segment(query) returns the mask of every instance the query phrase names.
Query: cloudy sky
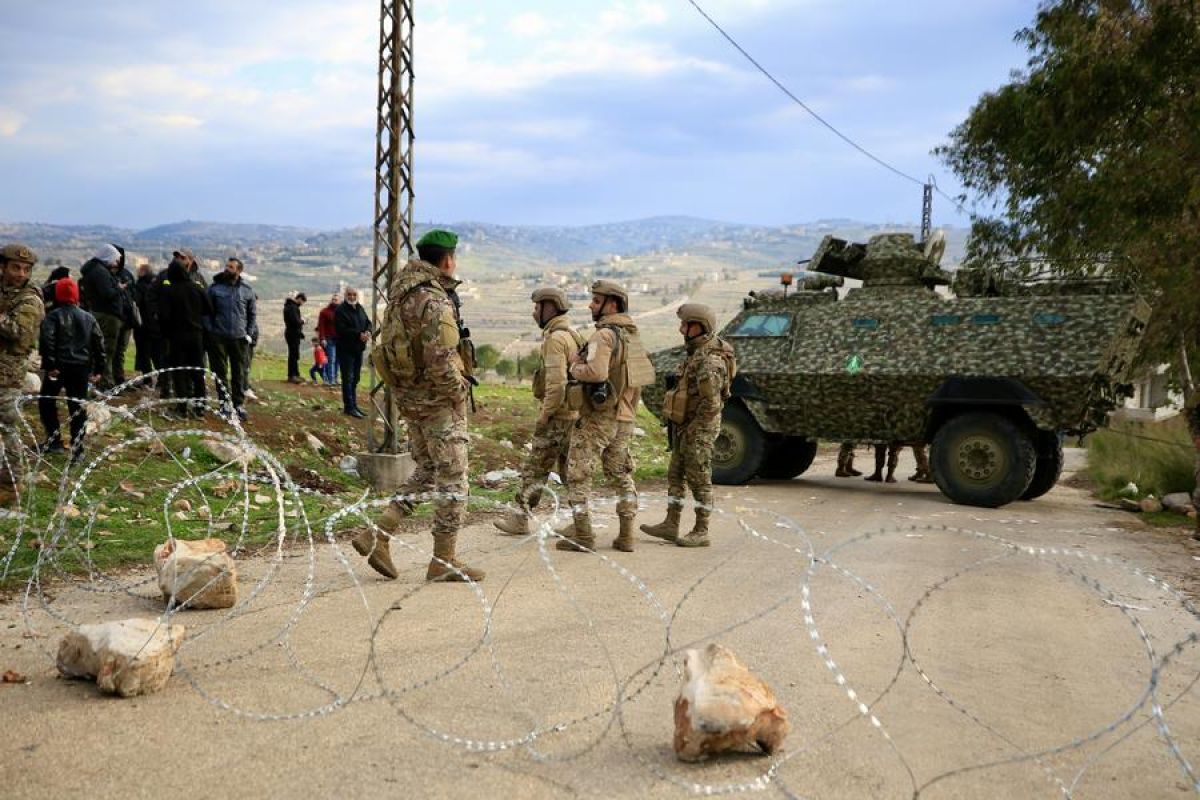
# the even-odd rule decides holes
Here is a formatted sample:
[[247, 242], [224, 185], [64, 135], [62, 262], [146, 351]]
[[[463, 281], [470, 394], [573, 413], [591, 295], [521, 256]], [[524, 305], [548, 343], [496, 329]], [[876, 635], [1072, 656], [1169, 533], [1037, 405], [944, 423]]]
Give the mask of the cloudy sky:
[[[583, 224], [680, 214], [737, 222], [776, 224], [834, 217], [901, 222], [918, 220], [921, 190], [863, 157], [824, 129], [760, 75], [684, 0], [416, 0], [416, 215], [421, 222], [474, 220], [515, 224]], [[200, 0], [183, 4], [146, 0], [0, 0], [0, 176], [0, 222], [106, 223], [137, 228], [186, 219], [287, 224], [326, 228], [370, 224], [372, 214], [378, 0]], [[697, 0], [712, 16], [801, 99], [880, 158], [921, 179], [932, 173], [951, 195], [958, 186], [930, 154], [983, 92], [1000, 84], [1026, 60], [1012, 33], [1032, 20], [1037, 0]], [[962, 221], [948, 202], [937, 200], [935, 222]]]

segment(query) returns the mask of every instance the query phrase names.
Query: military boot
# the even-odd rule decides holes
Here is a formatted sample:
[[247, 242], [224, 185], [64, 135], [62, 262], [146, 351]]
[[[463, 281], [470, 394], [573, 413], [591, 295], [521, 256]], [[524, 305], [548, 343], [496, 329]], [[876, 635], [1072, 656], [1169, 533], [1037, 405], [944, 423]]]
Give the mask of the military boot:
[[352, 545], [359, 554], [367, 557], [369, 566], [388, 579], [395, 579], [399, 576], [390, 556], [389, 538], [386, 533], [377, 533], [374, 529], [369, 528], [362, 531], [351, 540]]
[[387, 532], [393, 532], [399, 528], [402, 520], [412, 514], [414, 510], [413, 504], [407, 500], [392, 500], [385, 509], [377, 522], [378, 527]]
[[696, 511], [696, 518], [693, 528], [685, 535], [676, 539], [675, 544], [682, 547], [707, 547], [711, 545], [708, 536], [709, 522], [711, 510], [697, 506]]
[[651, 536], [673, 542], [678, 539], [682, 507], [675, 502], [673, 498], [669, 498], [665, 520], [655, 525], [644, 524], [639, 527], [641, 531]]
[[615, 550], [626, 552], [633, 552], [634, 548], [633, 529], [634, 517], [630, 516], [620, 516], [619, 521], [620, 525], [618, 537], [614, 540], [612, 545]]
[[469, 580], [477, 582], [482, 581], [486, 575], [484, 571], [470, 567], [456, 559], [456, 545], [457, 533], [442, 533], [434, 535], [434, 558], [430, 560], [425, 579], [430, 582], [465, 582]]
[[594, 549], [595, 541], [589, 516], [585, 514], [576, 514], [570, 535], [555, 544], [556, 549], [565, 551], [584, 552]]
[[530, 535], [529, 524], [529, 517], [523, 510], [516, 510], [509, 513], [499, 520], [493, 523], [496, 528], [506, 535], [515, 536], [526, 536]]

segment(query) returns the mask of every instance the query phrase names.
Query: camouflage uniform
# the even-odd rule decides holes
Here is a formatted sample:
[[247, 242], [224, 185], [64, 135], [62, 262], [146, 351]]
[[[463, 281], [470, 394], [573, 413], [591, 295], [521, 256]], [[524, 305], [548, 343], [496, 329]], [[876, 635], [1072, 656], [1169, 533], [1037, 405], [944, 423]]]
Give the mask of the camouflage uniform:
[[[612, 546], [627, 552], [633, 549], [633, 524], [637, 509], [637, 494], [633, 476], [634, 467], [629, 445], [632, 439], [635, 416], [642, 390], [635, 386], [626, 386], [617, 401], [597, 409], [585, 401], [580, 411], [580, 417], [571, 436], [571, 444], [568, 455], [566, 485], [574, 521], [573, 541], [561, 541], [555, 546], [567, 550], [594, 547], [594, 537], [590, 522], [589, 500], [591, 480], [598, 459], [607, 479], [619, 489], [617, 509], [621, 531]], [[628, 315], [622, 313], [603, 316], [596, 324], [596, 330], [588, 340], [586, 360], [570, 367], [570, 375], [574, 380], [584, 383], [601, 383], [608, 380], [611, 357], [620, 346], [620, 328], [626, 337], [637, 337], [637, 328]]]
[[535, 426], [530, 453], [522, 469], [522, 484], [516, 498], [518, 512], [494, 524], [509, 535], [529, 535], [529, 513], [539, 504], [550, 470], [557, 468], [563, 480], [567, 480], [566, 464], [572, 431], [580, 414], [567, 403], [568, 367], [570, 355], [578, 351], [583, 342], [582, 337], [571, 328], [565, 312], [570, 308], [560, 290], [544, 289], [533, 293], [534, 303], [553, 302], [561, 313], [545, 323], [541, 351], [542, 366], [535, 378], [534, 394], [541, 400], [540, 412]]
[[835, 473], [835, 477], [851, 477], [863, 474], [854, 468], [853, 464], [854, 456], [855, 443], [851, 441], [846, 441], [841, 444], [837, 457], [837, 465]]
[[[8, 287], [0, 283], [0, 472], [4, 477], [0, 481], [0, 491], [19, 482], [22, 457], [20, 430], [22, 423], [19, 404], [21, 390], [28, 368], [29, 356], [37, 342], [41, 323], [45, 315], [41, 292], [28, 282], [18, 287]], [[24, 245], [9, 244], [0, 250], [0, 268], [10, 261], [36, 264], [36, 255]]]
[[668, 502], [683, 505], [685, 480], [695, 500], [695, 524], [691, 532], [676, 541], [683, 546], [704, 546], [708, 544], [708, 527], [713, 505], [711, 466], [714, 443], [719, 433], [723, 403], [722, 396], [729, 384], [728, 371], [718, 343], [712, 333], [688, 343], [688, 358], [682, 369], [681, 385], [688, 395], [688, 419], [673, 432], [671, 456], [668, 469]]
[[[456, 538], [464, 516], [468, 492], [467, 475], [468, 462], [466, 409], [467, 383], [457, 352], [459, 336], [453, 305], [443, 288], [441, 271], [433, 265], [414, 258], [394, 279], [389, 291], [388, 322], [402, 324], [417, 370], [414, 379], [391, 387], [396, 406], [422, 459], [430, 470], [435, 506], [432, 532], [436, 546], [425, 579], [449, 581], [482, 580], [485, 574], [461, 564], [456, 557]], [[355, 549], [374, 558], [370, 565], [389, 577], [396, 577], [387, 548], [387, 538], [368, 530], [355, 539]]]

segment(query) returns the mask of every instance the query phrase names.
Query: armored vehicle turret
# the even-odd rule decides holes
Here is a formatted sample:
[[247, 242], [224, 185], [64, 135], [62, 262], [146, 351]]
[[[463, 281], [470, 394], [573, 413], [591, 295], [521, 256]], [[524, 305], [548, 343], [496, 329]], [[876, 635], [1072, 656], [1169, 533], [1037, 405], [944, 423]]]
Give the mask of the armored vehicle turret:
[[[804, 472], [813, 461], [817, 440], [887, 443], [930, 443], [933, 478], [943, 493], [956, 502], [992, 507], [1045, 494], [1062, 472], [1062, 437], [1095, 430], [1129, 390], [1130, 370], [1151, 310], [1126, 284], [1108, 280], [1006, 283], [987, 270], [959, 270], [955, 275], [940, 269], [941, 248], [937, 237], [920, 244], [909, 234], [882, 234], [861, 245], [826, 236], [811, 261], [810, 270], [863, 282], [840, 299], [835, 279], [808, 278], [794, 291], [750, 292], [740, 313], [719, 332], [736, 350], [739, 367], [714, 454], [713, 479], [720, 483], [742, 483], [752, 478], [790, 479]], [[683, 358], [683, 347], [654, 354], [659, 383], [644, 394], [649, 407], [658, 413], [662, 396]]]

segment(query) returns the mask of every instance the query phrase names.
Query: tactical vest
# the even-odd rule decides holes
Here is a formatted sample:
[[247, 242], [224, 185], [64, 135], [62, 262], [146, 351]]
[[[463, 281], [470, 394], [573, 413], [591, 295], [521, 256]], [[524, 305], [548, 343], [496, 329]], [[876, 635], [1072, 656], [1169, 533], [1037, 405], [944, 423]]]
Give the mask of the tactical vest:
[[[535, 370], [533, 377], [533, 394], [535, 399], [542, 400], [545, 396], [545, 370], [544, 363]], [[568, 327], [562, 330], [568, 333], [572, 337], [576, 351], [583, 349], [586, 345], [584, 338], [574, 328]], [[551, 334], [552, 336], [560, 331], [556, 331]]]
[[410, 383], [415, 380], [419, 372], [424, 366], [420, 355], [414, 347], [400, 317], [399, 305], [414, 291], [423, 287], [429, 287], [435, 294], [450, 303], [448, 295], [435, 278], [424, 272], [413, 270], [405, 270], [399, 275], [390, 288], [388, 306], [378, 339], [371, 353], [371, 361], [378, 375], [387, 383], [394, 386]]
[[[694, 359], [689, 359], [685, 363], [675, 387], [665, 393], [663, 403], [663, 414], [673, 424], [683, 424], [687, 419], [690, 401], [688, 390], [688, 368]], [[720, 395], [723, 402], [731, 397], [732, 383], [737, 373], [736, 357], [731, 344], [715, 335], [712, 340], [705, 345], [705, 350], [713, 350], [723, 359], [726, 369], [726, 379], [721, 388]]]
[[631, 336], [625, 327], [609, 324], [597, 325], [597, 329], [608, 329], [613, 331], [616, 336], [616, 346], [610, 359], [608, 377], [610, 390], [604, 403], [597, 404], [588, 399], [594, 409], [602, 410], [614, 407], [628, 387], [643, 387], [655, 383], [655, 371], [639, 336]]

